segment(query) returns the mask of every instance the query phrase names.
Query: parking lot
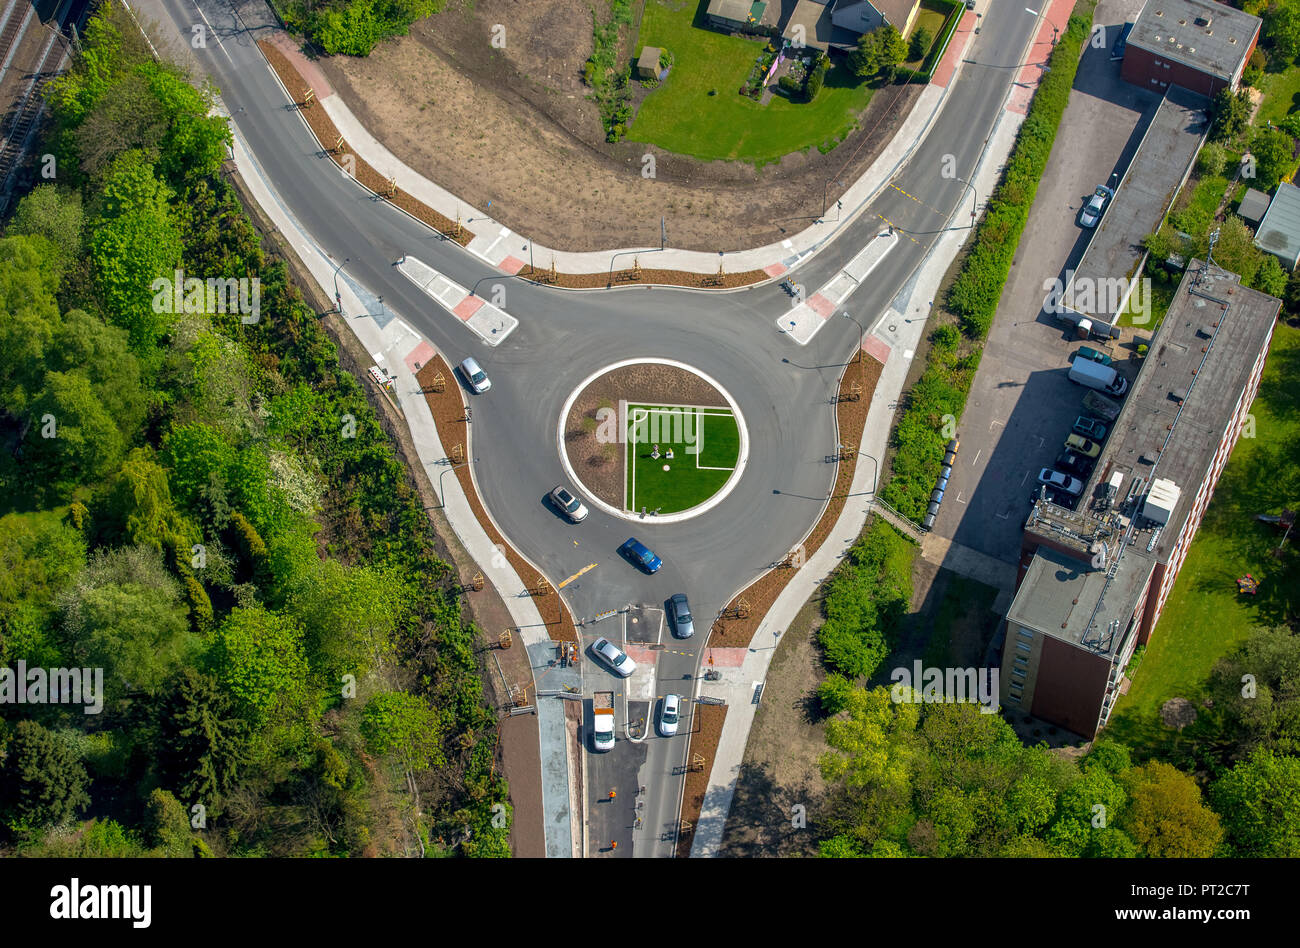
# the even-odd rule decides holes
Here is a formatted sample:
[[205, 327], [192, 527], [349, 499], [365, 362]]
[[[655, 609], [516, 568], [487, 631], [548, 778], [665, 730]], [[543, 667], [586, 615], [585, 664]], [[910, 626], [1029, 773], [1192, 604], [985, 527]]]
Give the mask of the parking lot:
[[1106, 26], [1106, 48], [1086, 48], [1070, 101], [1026, 227], [959, 428], [961, 450], [934, 528], [936, 534], [1008, 562], [1018, 562], [1022, 528], [1040, 468], [1052, 466], [1082, 409], [1081, 403], [1087, 389], [1068, 380], [1069, 355], [1085, 343], [1113, 357], [1115, 370], [1132, 380], [1138, 367], [1127, 348], [1077, 340], [1065, 325], [1042, 311], [1046, 281], [1064, 276], [1081, 258], [1092, 232], [1077, 225], [1078, 214], [1095, 188], [1128, 166], [1161, 99], [1120, 79], [1120, 62], [1111, 62], [1109, 48], [1125, 21], [1138, 14], [1142, 0], [1101, 0], [1094, 21]]

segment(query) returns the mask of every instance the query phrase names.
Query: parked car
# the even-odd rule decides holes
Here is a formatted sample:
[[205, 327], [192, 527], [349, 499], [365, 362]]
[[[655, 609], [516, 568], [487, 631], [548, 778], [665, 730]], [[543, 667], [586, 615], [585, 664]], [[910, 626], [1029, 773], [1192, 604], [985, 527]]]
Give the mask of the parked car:
[[1092, 228], [1096, 226], [1114, 193], [1112, 189], [1104, 185], [1098, 185], [1080, 213], [1079, 220], [1080, 225], [1086, 228]]
[[1088, 458], [1096, 458], [1100, 454], [1101, 446], [1096, 442], [1077, 434], [1071, 434], [1067, 438], [1064, 444], [1065, 448], [1076, 451]]
[[1090, 475], [1095, 466], [1095, 462], [1071, 451], [1067, 451], [1059, 455], [1053, 465], [1056, 469], [1081, 478], [1085, 478]]
[[589, 514], [588, 509], [562, 485], [558, 485], [548, 494], [551, 500], [567, 519], [574, 523], [582, 522]]
[[630, 677], [636, 669], [636, 663], [624, 652], [606, 638], [600, 638], [593, 643], [592, 650], [594, 654], [608, 664], [615, 673], [625, 678]]
[[1070, 509], [1074, 508], [1076, 498], [1060, 490], [1040, 484], [1038, 489], [1031, 496], [1031, 505], [1041, 499], [1053, 504]]
[[690, 638], [694, 633], [693, 619], [686, 595], [682, 593], [672, 595], [669, 601], [671, 618], [675, 635], [680, 638]]
[[491, 382], [487, 375], [474, 358], [470, 357], [463, 360], [459, 365], [459, 369], [471, 389], [477, 394], [483, 394], [491, 388]]
[[668, 694], [663, 697], [660, 716], [659, 729], [661, 736], [669, 737], [677, 733], [680, 709], [680, 696], [673, 694]]
[[1081, 358], [1090, 360], [1099, 363], [1104, 366], [1110, 366], [1113, 360], [1109, 355], [1089, 346], [1082, 346], [1073, 354], [1071, 358]]
[[647, 547], [635, 538], [630, 538], [619, 547], [619, 553], [646, 572], [651, 574], [657, 572], [662, 567], [662, 560]]
[[1072, 430], [1076, 433], [1093, 440], [1099, 442], [1105, 438], [1108, 428], [1099, 420], [1086, 416], [1079, 416], [1074, 423]]
[[1038, 475], [1038, 482], [1054, 488], [1058, 488], [1069, 494], [1078, 496], [1083, 490], [1083, 484], [1077, 479], [1061, 472], [1048, 468], [1043, 468]]

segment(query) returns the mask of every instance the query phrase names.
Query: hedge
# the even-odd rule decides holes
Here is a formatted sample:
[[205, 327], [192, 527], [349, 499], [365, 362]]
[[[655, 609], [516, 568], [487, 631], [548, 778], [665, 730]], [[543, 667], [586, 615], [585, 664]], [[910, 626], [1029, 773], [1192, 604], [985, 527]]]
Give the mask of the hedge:
[[[871, 677], [891, 650], [899, 622], [908, 610], [912, 591], [911, 570], [916, 548], [912, 542], [883, 520], [877, 518], [851, 549], [845, 560], [826, 585], [827, 592], [822, 605], [825, 621], [818, 633], [825, 664], [848, 679]], [[834, 713], [836, 684], [832, 683], [818, 692], [827, 713]]]
[[983, 340], [990, 327], [1039, 183], [1047, 163], [1077, 70], [1082, 49], [1090, 34], [1092, 17], [1073, 16], [1052, 55], [1004, 172], [1003, 180], [992, 195], [961, 272], [947, 294], [947, 308], [961, 318], [963, 329], [971, 339]]
[[958, 336], [947, 326], [935, 329], [927, 368], [907, 396], [907, 404], [894, 431], [893, 442], [896, 452], [881, 497], [903, 514], [919, 522], [924, 516], [930, 495], [940, 471], [946, 443], [944, 416], [960, 419], [982, 352], [982, 344], [991, 326], [1041, 175], [1045, 169], [1076, 73], [1083, 47], [1091, 33], [1091, 4], [1082, 4], [1085, 14], [1072, 16], [1035, 94], [1000, 183], [994, 191], [959, 274], [948, 293], [946, 307], [961, 319], [962, 329], [975, 345], [968, 355], [958, 358]]

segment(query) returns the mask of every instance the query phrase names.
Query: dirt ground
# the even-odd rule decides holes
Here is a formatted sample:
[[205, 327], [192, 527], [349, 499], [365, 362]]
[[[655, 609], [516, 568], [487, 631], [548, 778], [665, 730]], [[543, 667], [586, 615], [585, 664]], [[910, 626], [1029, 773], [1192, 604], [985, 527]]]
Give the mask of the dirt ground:
[[[816, 825], [825, 790], [817, 760], [825, 750], [824, 724], [814, 692], [825, 675], [815, 638], [822, 621], [820, 596], [808, 601], [782, 637], [767, 676], [761, 704], [755, 716], [720, 850], [722, 856], [734, 857], [815, 855], [819, 833]], [[805, 807], [806, 827], [796, 827], [793, 817], [796, 804]]]
[[[860, 176], [889, 141], [921, 92], [922, 85], [895, 85], [878, 90], [859, 120], [859, 128], [830, 153], [795, 153], [761, 170], [737, 162], [701, 162], [635, 143], [606, 144], [595, 104], [587, 100], [580, 72], [592, 48], [591, 9], [585, 0], [476, 0], [471, 4], [461, 1], [442, 13], [413, 24], [410, 35], [387, 41], [366, 58], [330, 57], [319, 62], [325, 76], [372, 133], [405, 163], [513, 229], [557, 250], [580, 251], [660, 244], [660, 216], [666, 216], [670, 247], [708, 251], [743, 249], [776, 241], [805, 227], [821, 213], [826, 181], [851, 181]], [[505, 48], [495, 50], [490, 43], [494, 24], [505, 27]], [[655, 178], [642, 177], [644, 154], [656, 155]]]
[[606, 373], [591, 382], [576, 399], [566, 420], [565, 445], [570, 464], [586, 489], [605, 502], [621, 508], [624, 502], [624, 453], [620, 444], [599, 442], [596, 437], [598, 412], [603, 408], [617, 409], [620, 399], [634, 403], [726, 406], [726, 400], [714, 387], [695, 374], [673, 366], [653, 364], [638, 364], [619, 368]]
[[692, 730], [689, 748], [690, 759], [700, 756], [705, 761], [701, 768], [691, 768], [687, 772], [682, 800], [681, 820], [690, 824], [691, 829], [684, 829], [679, 833], [676, 852], [676, 858], [688, 858], [694, 835], [694, 827], [698, 820], [707, 788], [713, 762], [727, 712], [727, 706], [696, 704], [692, 716]]

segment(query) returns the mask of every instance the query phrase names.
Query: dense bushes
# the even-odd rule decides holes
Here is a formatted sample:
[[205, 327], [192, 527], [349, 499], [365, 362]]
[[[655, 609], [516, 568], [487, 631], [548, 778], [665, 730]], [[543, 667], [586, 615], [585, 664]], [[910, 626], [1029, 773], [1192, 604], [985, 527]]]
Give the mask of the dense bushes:
[[624, 137], [632, 118], [631, 91], [630, 85], [631, 65], [626, 63], [619, 67], [617, 61], [620, 48], [620, 33], [622, 28], [631, 24], [631, 0], [609, 0], [610, 18], [602, 24], [593, 7], [593, 53], [584, 66], [584, 80], [592, 90], [591, 99], [597, 103], [606, 132], [606, 140], [611, 143], [619, 141]]
[[[823, 605], [825, 620], [818, 634], [826, 664], [848, 679], [870, 677], [888, 654], [899, 622], [909, 606], [911, 593], [911, 569], [915, 548], [913, 544], [882, 520], [877, 519], [852, 548], [847, 558], [829, 581]], [[841, 685], [829, 682], [819, 694], [828, 713], [832, 713], [844, 690]]]
[[446, 6], [446, 0], [322, 0], [316, 3], [309, 0], [289, 0], [281, 5], [285, 24], [289, 29], [302, 32], [326, 53], [366, 57], [380, 41], [395, 35], [404, 35], [414, 21], [441, 11]]
[[1072, 16], [1042, 78], [1007, 165], [1002, 182], [991, 197], [963, 268], [948, 294], [947, 307], [961, 318], [964, 331], [973, 339], [984, 339], [990, 327], [1014, 256], [1068, 100], [1082, 49], [1089, 36], [1090, 20]]
[[804, 100], [811, 103], [816, 97], [823, 87], [826, 74], [830, 66], [829, 57], [824, 53], [818, 53], [817, 57], [810, 70], [804, 88]]

